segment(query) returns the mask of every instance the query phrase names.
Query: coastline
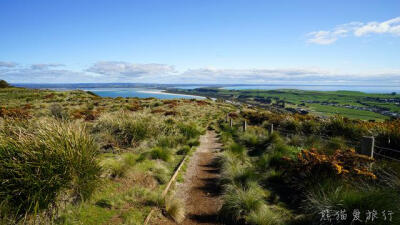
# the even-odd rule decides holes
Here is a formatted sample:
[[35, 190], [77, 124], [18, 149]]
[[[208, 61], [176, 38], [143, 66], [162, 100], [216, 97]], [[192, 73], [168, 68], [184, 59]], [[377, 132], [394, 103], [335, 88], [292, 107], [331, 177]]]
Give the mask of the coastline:
[[142, 93], [155, 94], [172, 95], [181, 96], [190, 97], [194, 97], [200, 99], [206, 99], [206, 97], [197, 95], [180, 94], [178, 93], [169, 92], [166, 90], [157, 90], [151, 91], [141, 90], [143, 91], [138, 91], [136, 92]]

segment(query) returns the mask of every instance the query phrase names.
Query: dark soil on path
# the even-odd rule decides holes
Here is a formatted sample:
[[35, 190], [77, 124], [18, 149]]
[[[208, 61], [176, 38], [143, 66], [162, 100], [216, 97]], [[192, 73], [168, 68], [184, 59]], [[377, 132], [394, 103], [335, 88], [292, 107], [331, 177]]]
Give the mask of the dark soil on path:
[[[181, 224], [186, 225], [195, 225], [199, 224], [204, 225], [214, 225], [219, 224], [217, 215], [222, 203], [220, 197], [220, 189], [218, 185], [219, 169], [214, 164], [215, 159], [219, 151], [221, 146], [214, 131], [207, 131], [207, 133], [200, 138], [200, 145], [190, 160], [184, 177], [184, 183], [177, 186], [176, 196], [185, 200], [186, 218]], [[154, 218], [151, 223], [153, 225], [175, 225], [176, 223], [165, 216], [158, 218]]]

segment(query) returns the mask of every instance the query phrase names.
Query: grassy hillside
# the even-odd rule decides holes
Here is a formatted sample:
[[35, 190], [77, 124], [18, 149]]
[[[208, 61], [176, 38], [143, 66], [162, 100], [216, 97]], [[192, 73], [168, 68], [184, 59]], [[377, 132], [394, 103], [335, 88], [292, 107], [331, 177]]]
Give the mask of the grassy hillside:
[[[319, 213], [324, 210], [337, 210], [346, 209], [348, 213], [357, 208], [365, 212], [370, 209], [393, 211], [395, 224], [399, 223], [400, 169], [397, 164], [378, 156], [374, 159], [357, 154], [363, 136], [375, 136], [376, 145], [385, 148], [400, 149], [400, 120], [380, 122], [353, 120], [340, 116], [320, 117], [256, 109], [208, 100], [170, 100], [127, 98], [103, 98], [85, 91], [69, 91], [63, 92], [17, 88], [1, 88], [0, 96], [0, 224], [142, 224], [147, 214], [155, 207], [168, 214], [182, 212], [183, 205], [174, 198], [173, 192], [164, 199], [161, 194], [177, 166], [185, 156], [190, 156], [199, 144], [199, 137], [207, 129], [217, 129], [224, 148], [217, 163], [221, 168], [221, 179], [217, 182], [222, 188], [223, 206], [218, 217], [227, 224], [320, 224]], [[241, 127], [244, 120], [248, 121], [248, 130], [244, 133]], [[275, 134], [268, 133], [268, 128], [272, 123], [275, 128]], [[227, 113], [233, 120], [233, 128], [226, 121]], [[398, 158], [394, 153], [381, 152], [384, 156]], [[184, 178], [180, 174], [178, 182]], [[346, 221], [338, 224], [350, 224]]]
[[0, 224], [31, 223], [47, 224], [52, 221], [58, 224], [142, 224], [145, 217], [152, 207], [162, 207], [166, 204], [161, 197], [161, 193], [179, 162], [198, 145], [198, 138], [212, 122], [223, 115], [231, 106], [215, 103], [211, 101], [142, 99], [132, 98], [102, 98], [83, 91], [58, 92], [49, 90], [37, 90], [18, 88], [2, 88], [0, 92], [0, 180], [2, 184], [0, 190]]
[[[400, 223], [400, 167], [397, 161], [388, 161], [378, 156], [374, 159], [358, 154], [361, 136], [371, 132], [383, 138], [378, 140], [378, 145], [387, 144], [388, 134], [392, 133], [392, 140], [398, 140], [391, 146], [398, 148], [400, 139], [399, 121], [387, 123], [370, 123], [334, 117], [327, 120], [321, 120], [308, 116], [276, 114], [261, 110], [242, 110], [241, 114], [232, 114], [236, 121], [248, 120], [247, 130], [243, 131], [241, 123], [236, 122], [233, 127], [223, 120], [219, 121], [219, 131], [225, 147], [218, 162], [221, 168], [221, 180], [223, 204], [219, 216], [225, 224], [284, 225], [337, 224], [372, 224], [379, 225]], [[268, 133], [268, 127], [274, 123], [275, 133]], [[353, 221], [358, 211], [362, 221]], [[375, 212], [377, 217], [370, 216]]]

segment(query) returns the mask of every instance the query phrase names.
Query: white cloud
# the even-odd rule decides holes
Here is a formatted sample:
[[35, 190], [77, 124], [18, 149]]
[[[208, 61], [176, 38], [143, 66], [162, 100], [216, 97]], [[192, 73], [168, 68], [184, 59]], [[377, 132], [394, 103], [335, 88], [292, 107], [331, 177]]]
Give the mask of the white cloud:
[[336, 26], [336, 27], [331, 30], [323, 30], [311, 32], [306, 35], [310, 38], [307, 41], [314, 44], [327, 45], [331, 44], [335, 42], [340, 38], [343, 38], [348, 36], [352, 36], [359, 37], [374, 33], [377, 34], [390, 34], [400, 36], [400, 17], [398, 17], [382, 22], [371, 22], [365, 23], [357, 22], [353, 22]]
[[[221, 84], [312, 84], [316, 85], [325, 84], [353, 84], [376, 85], [400, 85], [400, 70], [385, 70], [371, 71], [368, 73], [348, 73], [341, 71], [335, 71], [316, 68], [270, 68], [262, 69], [258, 68], [250, 69], [235, 69], [203, 68], [191, 69], [181, 72], [177, 72], [172, 65], [160, 64], [138, 64], [122, 62], [98, 62], [89, 67], [89, 69], [77, 71], [65, 69], [55, 69], [54, 66], [17, 66], [13, 68], [7, 68], [0, 70], [0, 78], [12, 83], [112, 83], [116, 82], [139, 83], [162, 83]], [[48, 64], [36, 64], [39, 65], [50, 65]]]
[[176, 72], [173, 66], [164, 64], [154, 64], [156, 63], [148, 64], [139, 64], [117, 61], [104, 61], [100, 62], [97, 62], [86, 71], [109, 76], [124, 77], [128, 78], [132, 78], [139, 77], [147, 75], [160, 75], [172, 73]]
[[46, 63], [42, 64], [35, 64], [28, 66], [14, 66], [16, 67], [0, 70], [0, 78], [12, 83], [68, 83], [89, 82], [93, 82], [95, 75], [82, 72], [78, 71], [74, 71], [65, 69], [54, 69], [54, 67], [64, 66], [61, 64]]
[[400, 78], [400, 70], [374, 73], [348, 73], [337, 71], [333, 71], [318, 69], [305, 69], [301, 68], [297, 69], [244, 69], [240, 70], [207, 68], [203, 68], [199, 69], [190, 69], [177, 76], [173, 79], [182, 83], [209, 83], [232, 84], [312, 84], [316, 85], [323, 84], [364, 84], [369, 83], [372, 85], [392, 85], [399, 84]]
[[397, 17], [380, 23], [376, 22], [371, 22], [364, 25], [358, 28], [354, 31], [355, 36], [361, 36], [373, 33], [380, 33], [378, 34], [385, 33], [392, 34], [400, 36], [400, 17]]
[[17, 66], [17, 64], [13, 62], [0, 61], [0, 69], [2, 67], [11, 68]]
[[49, 69], [55, 67], [59, 67], [64, 66], [63, 64], [51, 63], [46, 63], [42, 64], [33, 64], [31, 65], [31, 69], [36, 70], [40, 70]]

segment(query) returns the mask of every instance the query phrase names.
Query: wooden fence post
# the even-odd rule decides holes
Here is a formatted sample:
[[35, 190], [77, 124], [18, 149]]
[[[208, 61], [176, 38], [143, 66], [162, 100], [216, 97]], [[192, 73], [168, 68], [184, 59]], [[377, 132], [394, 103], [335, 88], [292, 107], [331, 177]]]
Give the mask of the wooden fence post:
[[233, 120], [234, 119], [230, 118], [230, 126], [232, 129], [233, 125]]
[[269, 124], [271, 125], [268, 127], [269, 136], [270, 135], [274, 132], [274, 128], [273, 124]]
[[375, 140], [373, 136], [363, 136], [361, 142], [361, 151], [360, 153], [368, 156], [372, 158], [374, 157], [374, 150]]
[[247, 122], [245, 119], [243, 122], [243, 131], [245, 132], [247, 129]]
[[228, 124], [229, 120], [229, 113], [227, 113], [226, 116], [226, 121]]

